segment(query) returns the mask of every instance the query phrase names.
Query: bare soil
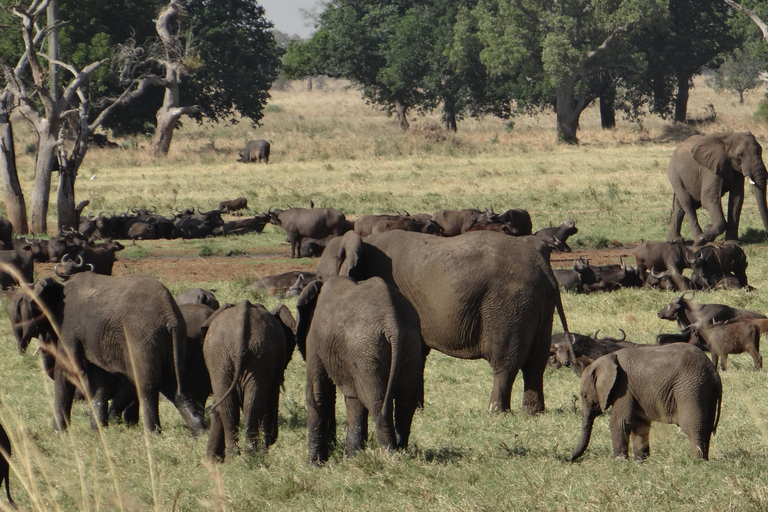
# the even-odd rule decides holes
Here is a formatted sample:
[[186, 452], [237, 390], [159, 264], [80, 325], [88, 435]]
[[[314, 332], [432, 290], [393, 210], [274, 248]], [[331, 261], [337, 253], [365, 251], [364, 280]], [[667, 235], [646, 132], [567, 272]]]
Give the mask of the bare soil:
[[[162, 255], [164, 246], [159, 246], [152, 249], [161, 255], [135, 259], [124, 259], [118, 254], [118, 259], [113, 268], [113, 275], [117, 276], [135, 273], [150, 274], [165, 282], [183, 281], [204, 283], [223, 281], [241, 278], [258, 279], [265, 276], [294, 270], [315, 271], [317, 261], [306, 259], [285, 261], [290, 257], [290, 250], [286, 244], [269, 248], [247, 249], [247, 255], [231, 256], [199, 257], [194, 249], [187, 254], [179, 253], [178, 246], [168, 249], [169, 255]], [[587, 258], [592, 265], [602, 265], [618, 263], [621, 256], [631, 265], [635, 265], [631, 247], [619, 247], [596, 250], [581, 250], [570, 253], [554, 253], [551, 258], [552, 268], [570, 268], [575, 260], [581, 257]], [[54, 276], [55, 263], [36, 264], [36, 271], [40, 277]]]

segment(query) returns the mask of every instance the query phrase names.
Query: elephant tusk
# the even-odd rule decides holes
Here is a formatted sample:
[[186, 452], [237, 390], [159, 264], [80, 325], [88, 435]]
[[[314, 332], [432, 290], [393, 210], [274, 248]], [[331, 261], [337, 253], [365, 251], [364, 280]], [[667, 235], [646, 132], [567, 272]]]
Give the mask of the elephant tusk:
[[753, 180], [749, 177], [747, 177], [748, 180], [751, 185], [755, 186], [757, 185], [754, 180]]

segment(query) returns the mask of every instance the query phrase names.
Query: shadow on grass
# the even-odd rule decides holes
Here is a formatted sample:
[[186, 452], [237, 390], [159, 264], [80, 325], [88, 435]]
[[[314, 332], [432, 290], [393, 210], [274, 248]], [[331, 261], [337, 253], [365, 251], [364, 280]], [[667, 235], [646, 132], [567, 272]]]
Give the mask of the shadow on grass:
[[765, 230], [753, 228], [748, 228], [744, 234], [740, 238], [741, 242], [745, 244], [763, 244], [768, 243], [768, 235]]
[[415, 446], [414, 450], [417, 459], [422, 460], [427, 463], [447, 464], [453, 464], [462, 460], [465, 455], [465, 451], [459, 448], [450, 446], [448, 447], [421, 449]]

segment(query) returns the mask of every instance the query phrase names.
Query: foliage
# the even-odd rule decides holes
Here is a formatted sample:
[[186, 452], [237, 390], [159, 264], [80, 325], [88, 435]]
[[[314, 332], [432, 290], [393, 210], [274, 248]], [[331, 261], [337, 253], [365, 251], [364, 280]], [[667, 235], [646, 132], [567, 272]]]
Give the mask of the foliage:
[[493, 74], [502, 73], [514, 77], [515, 99], [522, 108], [535, 108], [554, 107], [557, 114], [558, 137], [567, 142], [575, 142], [579, 116], [591, 101], [600, 95], [608, 83], [614, 86], [622, 68], [642, 65], [636, 50], [627, 40], [627, 36], [645, 27], [663, 23], [667, 10], [666, 1], [641, 2], [632, 0], [600, 3], [597, 7], [584, 0], [561, 3], [541, 2], [522, 2], [510, 0], [489, 0], [480, 2], [471, 12], [477, 20], [477, 37], [481, 44], [480, 58]]
[[716, 90], [729, 90], [739, 93], [740, 105], [744, 102], [744, 92], [757, 88], [763, 84], [761, 73], [765, 70], [765, 66], [763, 62], [741, 50], [736, 49], [723, 63], [717, 71], [713, 79], [713, 85]]

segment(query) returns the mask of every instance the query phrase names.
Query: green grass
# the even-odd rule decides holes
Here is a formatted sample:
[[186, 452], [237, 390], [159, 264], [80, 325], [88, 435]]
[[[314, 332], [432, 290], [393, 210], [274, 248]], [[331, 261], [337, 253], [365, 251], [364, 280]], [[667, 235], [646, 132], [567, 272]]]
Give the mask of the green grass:
[[[493, 373], [485, 361], [463, 361], [432, 352], [425, 371], [425, 407], [414, 419], [410, 448], [405, 453], [382, 453], [371, 438], [370, 448], [352, 460], [344, 458], [344, 400], [337, 400], [338, 445], [325, 468], [307, 466], [304, 364], [297, 352], [288, 368], [280, 408], [280, 438], [267, 454], [242, 454], [226, 465], [205, 464], [206, 436], [192, 439], [171, 403], [161, 402], [162, 434], [145, 436], [140, 429], [114, 425], [100, 433], [91, 432], [87, 405], [76, 403], [70, 432], [56, 435], [51, 428], [53, 383], [41, 371], [33, 342], [25, 356], [18, 355], [8, 321], [0, 318], [0, 418], [14, 440], [12, 491], [21, 508], [37, 510], [543, 510], [765, 510], [768, 506], [768, 393], [764, 374], [752, 372], [749, 355], [731, 356], [724, 380], [722, 419], [707, 464], [690, 458], [688, 440], [676, 426], [653, 424], [650, 459], [644, 464], [612, 460], [607, 415], [598, 419], [587, 454], [574, 465], [567, 460], [579, 437], [578, 379], [568, 370], [546, 370], [545, 379], [546, 412], [535, 418], [521, 412], [522, 382], [515, 383], [512, 412], [492, 415], [487, 410]], [[555, 145], [552, 115], [515, 119], [514, 130], [505, 130], [505, 121], [487, 119], [464, 121], [455, 135], [432, 130], [436, 117], [414, 118], [411, 133], [401, 134], [384, 115], [365, 106], [354, 93], [331, 88], [323, 93], [279, 92], [261, 127], [183, 123], [167, 159], [155, 162], [146, 155], [143, 138], [120, 141], [126, 150], [90, 150], [76, 186], [78, 199], [91, 198], [91, 211], [125, 211], [128, 207], [155, 205], [161, 213], [192, 205], [212, 209], [220, 200], [245, 195], [254, 211], [287, 206], [333, 206], [350, 215], [404, 211], [415, 213], [462, 207], [527, 208], [537, 229], [573, 217], [580, 231], [568, 242], [575, 250], [665, 239], [671, 199], [665, 168], [677, 140], [667, 141], [674, 130], [660, 120], [645, 118], [642, 132], [623, 122], [615, 132], [602, 132], [595, 110], [583, 116], [580, 148]], [[589, 295], [562, 294], [570, 328], [578, 333], [616, 335], [623, 328], [631, 341], [651, 344], [658, 333], [675, 331], [674, 324], [657, 319], [656, 312], [678, 294], [641, 290]], [[268, 255], [285, 237], [283, 230], [267, 225], [263, 234], [156, 244], [139, 242], [118, 255], [124, 258], [191, 255], [219, 257], [260, 251]], [[698, 299], [768, 312], [768, 252], [754, 202], [747, 196], [741, 224], [749, 260], [748, 276], [758, 291], [697, 294]], [[720, 122], [705, 130], [751, 129], [764, 145], [768, 131], [750, 118], [761, 93], [747, 95], [747, 106], [728, 106], [733, 100], [700, 87], [692, 91], [691, 112], [713, 102]], [[177, 281], [164, 283], [173, 294], [198, 286], [214, 289], [220, 302], [261, 301], [270, 309], [283, 301], [295, 312], [295, 298], [285, 301], [245, 290], [251, 279], [235, 275], [231, 280], [211, 282]], [[235, 162], [237, 149], [250, 137], [272, 141], [272, 164], [246, 165]], [[19, 155], [20, 174], [28, 197], [33, 155]], [[23, 148], [29, 136], [20, 121], [16, 131]], [[303, 259], [295, 265], [310, 270], [313, 264]], [[209, 141], [225, 153], [202, 146]], [[0, 317], [9, 299], [0, 300]]]

